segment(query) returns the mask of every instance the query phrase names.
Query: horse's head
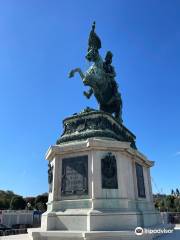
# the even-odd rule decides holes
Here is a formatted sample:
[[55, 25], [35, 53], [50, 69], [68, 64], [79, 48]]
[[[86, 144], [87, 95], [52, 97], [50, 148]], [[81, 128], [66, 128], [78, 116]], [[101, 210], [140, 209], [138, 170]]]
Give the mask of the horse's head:
[[88, 50], [86, 57], [86, 59], [90, 62], [95, 62], [98, 58], [99, 56], [98, 49], [92, 47], [91, 46]]

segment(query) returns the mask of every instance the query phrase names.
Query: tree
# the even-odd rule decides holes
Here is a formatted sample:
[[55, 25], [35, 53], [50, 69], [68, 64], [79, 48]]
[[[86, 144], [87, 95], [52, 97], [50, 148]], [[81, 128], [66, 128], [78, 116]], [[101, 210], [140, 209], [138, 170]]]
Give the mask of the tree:
[[175, 203], [175, 207], [177, 212], [180, 212], [180, 199], [178, 198], [176, 198], [174, 202]]
[[26, 201], [22, 198], [24, 197], [18, 196], [14, 196], [11, 201], [10, 204], [10, 209], [15, 210], [21, 210], [25, 209], [26, 205]]
[[5, 210], [9, 209], [9, 206], [10, 204], [8, 200], [2, 198], [1, 200], [0, 198], [0, 210]]
[[180, 193], [178, 187], [176, 190], [176, 196], [180, 196]]
[[10, 190], [7, 190], [6, 193], [8, 195], [11, 197], [12, 197], [17, 194], [14, 194], [14, 192]]
[[48, 195], [46, 194], [42, 194], [44, 195], [40, 195], [36, 197], [35, 202], [35, 206], [37, 210], [44, 212], [47, 210], [47, 205], [46, 204], [48, 200]]
[[18, 196], [16, 195], [11, 191], [7, 190], [9, 191], [6, 191], [0, 190], [0, 209], [5, 210], [9, 209], [10, 208], [10, 204], [11, 200], [14, 196]]
[[176, 196], [168, 195], [170, 196], [166, 196], [165, 201], [166, 210], [169, 211], [173, 211], [175, 207], [174, 203], [175, 197]]
[[[27, 209], [32, 210], [35, 208], [35, 199], [37, 198], [33, 197], [27, 197], [23, 199], [27, 202], [26, 203]], [[28, 205], [29, 205], [29, 206], [28, 207]]]

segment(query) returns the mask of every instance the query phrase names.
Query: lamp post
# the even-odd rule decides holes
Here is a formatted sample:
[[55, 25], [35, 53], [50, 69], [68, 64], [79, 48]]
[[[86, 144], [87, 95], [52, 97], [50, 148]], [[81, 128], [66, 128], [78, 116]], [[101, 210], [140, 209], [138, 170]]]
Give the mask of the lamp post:
[[27, 205], [27, 209], [30, 210], [31, 205], [32, 204], [28, 202]]

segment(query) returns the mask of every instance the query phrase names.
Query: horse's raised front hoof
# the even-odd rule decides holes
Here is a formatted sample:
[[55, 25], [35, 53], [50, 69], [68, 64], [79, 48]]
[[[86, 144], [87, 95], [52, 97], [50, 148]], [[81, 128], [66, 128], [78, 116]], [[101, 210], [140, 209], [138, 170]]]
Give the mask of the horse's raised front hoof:
[[88, 93], [84, 91], [83, 93], [85, 97], [89, 99], [90, 97]]
[[68, 75], [69, 79], [70, 78], [74, 77], [74, 72], [75, 71], [71, 70]]

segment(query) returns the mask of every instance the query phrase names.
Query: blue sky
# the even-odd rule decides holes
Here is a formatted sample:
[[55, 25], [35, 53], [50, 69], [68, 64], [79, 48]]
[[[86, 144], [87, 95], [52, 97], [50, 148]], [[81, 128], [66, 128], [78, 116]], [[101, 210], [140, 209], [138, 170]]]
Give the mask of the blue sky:
[[117, 79], [123, 99], [123, 117], [124, 123], [137, 137], [137, 143], [138, 149], [155, 162], [155, 167], [151, 170], [152, 177], [157, 187], [153, 183], [153, 191], [167, 193], [173, 188], [179, 187], [180, 181], [180, 114], [179, 110], [180, 100], [180, 5], [180, 1], [156, 0], [108, 0], [99, 1], [71, 0], [62, 1], [54, 0], [23, 1], [5, 0], [0, 2], [0, 143], [0, 189], [9, 190], [27, 196], [39, 194], [47, 191], [47, 161], [44, 160], [44, 156], [49, 146], [54, 144], [62, 131], [62, 120], [75, 112], [79, 112], [87, 106], [97, 108], [97, 104], [94, 98], [87, 100], [82, 93], [85, 89], [79, 77], [68, 79], [68, 72], [73, 68], [79, 66], [84, 70], [89, 66], [84, 57], [87, 49], [87, 41], [92, 22], [96, 20], [97, 26], [96, 30], [102, 41], [101, 55], [104, 56], [107, 50], [111, 50], [114, 54], [113, 62], [117, 75]]

